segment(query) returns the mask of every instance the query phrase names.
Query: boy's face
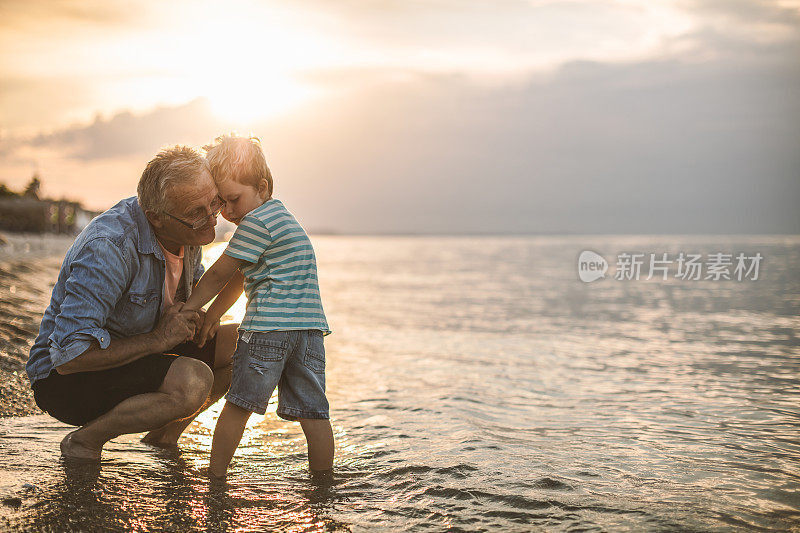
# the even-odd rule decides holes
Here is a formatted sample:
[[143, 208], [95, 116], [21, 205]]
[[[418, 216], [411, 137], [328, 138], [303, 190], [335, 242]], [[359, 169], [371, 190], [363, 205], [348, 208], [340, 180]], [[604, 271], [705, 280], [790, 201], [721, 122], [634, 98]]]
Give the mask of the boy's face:
[[264, 199], [257, 188], [253, 186], [236, 182], [234, 179], [227, 179], [217, 184], [220, 197], [226, 202], [222, 212], [223, 217], [227, 220], [238, 225], [241, 220], [246, 214], [260, 206], [264, 203]]

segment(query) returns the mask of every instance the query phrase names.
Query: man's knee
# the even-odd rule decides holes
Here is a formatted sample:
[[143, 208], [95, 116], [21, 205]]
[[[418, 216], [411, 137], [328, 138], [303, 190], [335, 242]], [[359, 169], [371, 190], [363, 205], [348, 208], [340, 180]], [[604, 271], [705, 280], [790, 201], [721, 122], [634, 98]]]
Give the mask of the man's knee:
[[190, 416], [199, 409], [207, 398], [214, 380], [214, 375], [209, 367], [203, 362], [186, 357], [178, 357], [172, 364], [163, 382], [161, 390], [171, 396], [175, 401], [175, 407], [180, 417]]

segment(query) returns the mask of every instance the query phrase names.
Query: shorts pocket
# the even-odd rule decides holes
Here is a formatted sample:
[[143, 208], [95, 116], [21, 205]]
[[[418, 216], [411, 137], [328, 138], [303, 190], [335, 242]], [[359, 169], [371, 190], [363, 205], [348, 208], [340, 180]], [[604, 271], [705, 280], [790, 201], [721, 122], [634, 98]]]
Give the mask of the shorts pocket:
[[325, 353], [322, 335], [323, 334], [314, 332], [309, 334], [306, 352], [304, 356], [303, 364], [309, 369], [318, 374], [324, 374], [325, 368]]
[[279, 340], [260, 338], [257, 336], [253, 336], [248, 343], [249, 347], [249, 354], [251, 359], [255, 361], [279, 361], [283, 359], [288, 349], [288, 342]]

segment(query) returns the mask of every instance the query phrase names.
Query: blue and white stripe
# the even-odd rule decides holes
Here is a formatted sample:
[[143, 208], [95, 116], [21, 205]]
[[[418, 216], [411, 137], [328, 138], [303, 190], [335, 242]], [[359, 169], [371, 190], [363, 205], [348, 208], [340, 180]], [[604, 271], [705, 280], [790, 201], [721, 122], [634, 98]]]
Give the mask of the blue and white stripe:
[[326, 334], [330, 333], [321, 303], [314, 251], [307, 234], [294, 217], [278, 199], [271, 199], [243, 217], [224, 254], [247, 262], [241, 269], [245, 277], [245, 291], [248, 301], [245, 316], [240, 327], [244, 330], [261, 331], [308, 329], [320, 329]]

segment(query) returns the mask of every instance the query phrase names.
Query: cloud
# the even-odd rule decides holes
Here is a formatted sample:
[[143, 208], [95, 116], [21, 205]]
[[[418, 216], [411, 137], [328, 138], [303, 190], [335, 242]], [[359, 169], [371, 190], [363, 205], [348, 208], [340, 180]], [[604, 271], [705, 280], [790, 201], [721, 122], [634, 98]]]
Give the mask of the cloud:
[[679, 3], [695, 21], [692, 29], [665, 40], [663, 50], [672, 50], [682, 54], [692, 53], [700, 60], [739, 59], [769, 60], [773, 57], [794, 58], [795, 63], [800, 62], [800, 7], [784, 7], [773, 1], [755, 0], [684, 0]]
[[[800, 136], [800, 105], [795, 92], [800, 83], [798, 40], [787, 37], [764, 41], [708, 24], [698, 26], [662, 58], [612, 64], [595, 61], [572, 61], [549, 74], [533, 74], [522, 83], [496, 85], [477, 83], [474, 78], [387, 68], [333, 69], [308, 75], [338, 88], [331, 97], [288, 117], [239, 125], [240, 130], [261, 136], [276, 180], [276, 192], [308, 227], [361, 232], [574, 232], [658, 233], [799, 232], [800, 160], [796, 147]], [[99, 181], [105, 176], [125, 176], [117, 191], [133, 189], [140, 170], [161, 145], [180, 142], [199, 145], [234, 126], [215, 118], [201, 99], [181, 106], [163, 107], [144, 114], [122, 113], [84, 125], [28, 137], [0, 137], [0, 172], [12, 167], [10, 161], [21, 154], [41, 162], [46, 185], [49, 172], [61, 172], [60, 181], [75, 189], [83, 174]], [[792, 20], [789, 14], [765, 10], [763, 19]], [[85, 181], [87, 194], [105, 194], [96, 181]]]
[[13, 29], [27, 29], [41, 25], [44, 20], [49, 24], [56, 22], [67, 24], [81, 24], [102, 26], [115, 25], [126, 25], [137, 19], [139, 11], [132, 9], [127, 5], [103, 0], [4, 0], [0, 9], [0, 30]]
[[769, 23], [797, 27], [800, 23], [800, 10], [798, 6], [793, 7], [783, 6], [773, 0], [683, 0], [680, 4], [693, 13], [706, 17], [710, 20], [722, 17], [729, 21], [735, 21], [748, 24], [759, 23]]
[[29, 136], [13, 135], [0, 135], [0, 181], [21, 188], [35, 169], [42, 175], [47, 195], [81, 200], [93, 209], [104, 209], [122, 198], [135, 194], [137, 180], [147, 162], [164, 146], [174, 144], [186, 144], [198, 147], [231, 128], [211, 114], [205, 101], [197, 100], [173, 107], [161, 107], [142, 113], [123, 111], [106, 118], [98, 116], [89, 124], [79, 124]]
[[[654, 36], [671, 35], [683, 22], [673, 13], [665, 17], [665, 9], [655, 10], [626, 2], [564, 1], [456, 1], [370, 2], [363, 1], [331, 2], [305, 0], [295, 4], [305, 8], [311, 19], [320, 21], [319, 27], [334, 30], [340, 37], [361, 47], [363, 61], [368, 62], [374, 58], [384, 63], [394, 62], [405, 67], [424, 65], [463, 71], [515, 70], [542, 66], [577, 57], [620, 58], [642, 53]], [[669, 3], [653, 0], [654, 4], [665, 5]]]
[[[793, 146], [800, 137], [800, 104], [794, 96], [800, 73], [792, 64], [693, 64], [674, 60], [621, 65], [578, 62], [566, 65], [556, 76], [517, 87], [489, 88], [472, 86], [458, 78], [425, 79], [413, 84], [386, 85], [359, 99], [359, 107], [339, 106], [334, 115], [317, 117], [316, 130], [303, 136], [305, 147], [312, 146], [316, 160], [287, 162], [287, 170], [305, 176], [321, 175], [319, 161], [325, 162], [320, 196], [304, 195], [310, 217], [332, 211], [326, 201], [337, 198], [337, 219], [352, 229], [362, 226], [389, 231], [418, 231], [677, 232], [800, 231], [800, 218], [793, 206], [800, 197], [800, 160]], [[292, 152], [277, 139], [280, 154]]]
[[224, 128], [224, 124], [212, 116], [206, 101], [198, 99], [184, 105], [175, 107], [161, 107], [144, 114], [135, 114], [129, 111], [121, 112], [108, 119], [97, 117], [91, 124], [84, 126], [75, 126], [50, 133], [37, 135], [27, 142], [32, 147], [43, 147], [60, 149], [64, 155], [79, 160], [90, 160], [107, 159], [134, 154], [153, 153], [164, 145], [178, 143], [196, 145], [204, 143], [214, 134]]

